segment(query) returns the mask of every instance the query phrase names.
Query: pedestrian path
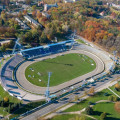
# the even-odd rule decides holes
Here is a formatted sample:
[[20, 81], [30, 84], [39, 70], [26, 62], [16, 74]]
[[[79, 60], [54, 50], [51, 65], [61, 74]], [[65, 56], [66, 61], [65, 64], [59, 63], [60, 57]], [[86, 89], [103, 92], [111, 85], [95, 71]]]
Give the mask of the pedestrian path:
[[120, 98], [120, 96], [117, 94], [112, 90], [108, 87], [109, 90], [115, 95], [119, 98]]

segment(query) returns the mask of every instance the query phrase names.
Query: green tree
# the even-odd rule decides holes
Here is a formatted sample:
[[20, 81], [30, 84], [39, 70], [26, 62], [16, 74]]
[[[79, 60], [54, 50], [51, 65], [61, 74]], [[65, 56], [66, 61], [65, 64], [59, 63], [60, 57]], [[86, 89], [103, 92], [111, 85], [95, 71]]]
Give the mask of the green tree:
[[81, 116], [80, 116], [79, 120], [87, 120], [85, 116], [83, 115]]
[[107, 116], [105, 112], [103, 112], [100, 116], [100, 120], [105, 120]]
[[93, 114], [93, 108], [89, 106], [85, 109], [86, 114], [91, 115]]
[[113, 96], [109, 96], [108, 99], [109, 101], [113, 101]]
[[5, 46], [3, 44], [0, 48], [0, 51], [5, 52], [6, 50]]
[[113, 99], [114, 102], [117, 102], [118, 101], [118, 97], [116, 96], [114, 96]]

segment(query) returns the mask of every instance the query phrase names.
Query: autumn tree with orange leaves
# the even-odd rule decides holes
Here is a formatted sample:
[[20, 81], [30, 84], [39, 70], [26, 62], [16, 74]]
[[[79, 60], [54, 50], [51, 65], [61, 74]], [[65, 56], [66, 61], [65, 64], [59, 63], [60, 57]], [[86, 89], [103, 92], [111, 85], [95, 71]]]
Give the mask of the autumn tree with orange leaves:
[[114, 107], [116, 111], [120, 113], [120, 102], [116, 102]]

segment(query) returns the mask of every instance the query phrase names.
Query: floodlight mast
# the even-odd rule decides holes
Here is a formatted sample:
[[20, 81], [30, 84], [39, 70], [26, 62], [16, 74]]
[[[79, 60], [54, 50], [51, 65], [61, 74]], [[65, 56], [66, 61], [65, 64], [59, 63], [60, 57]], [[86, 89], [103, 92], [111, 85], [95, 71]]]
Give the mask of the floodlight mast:
[[48, 80], [47, 89], [45, 94], [46, 98], [46, 102], [47, 100], [49, 103], [49, 98], [50, 94], [49, 87], [50, 79], [52, 72], [48, 72]]
[[116, 57], [117, 51], [113, 51], [113, 54], [114, 56], [113, 60], [116, 64], [117, 61]]
[[19, 42], [20, 38], [19, 37], [15, 43], [12, 53], [13, 54], [15, 54], [15, 50], [18, 44], [21, 48], [21, 44]]

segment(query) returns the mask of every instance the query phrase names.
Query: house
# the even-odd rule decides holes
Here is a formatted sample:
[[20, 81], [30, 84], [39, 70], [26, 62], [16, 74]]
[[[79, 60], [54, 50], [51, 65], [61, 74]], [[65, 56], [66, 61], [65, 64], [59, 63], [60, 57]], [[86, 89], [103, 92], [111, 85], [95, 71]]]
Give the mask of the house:
[[45, 4], [44, 5], [44, 11], [48, 11], [50, 8], [54, 7], [58, 7], [57, 3], [53, 4], [49, 4], [51, 5]]
[[100, 14], [102, 16], [104, 16], [104, 12], [105, 13], [103, 10]]
[[31, 28], [29, 27], [19, 19], [17, 18], [15, 18], [15, 19], [21, 27], [22, 29], [27, 30]]
[[32, 24], [37, 27], [40, 26], [42, 29], [43, 26], [35, 20], [29, 16], [27, 15], [23, 17], [25, 18], [25, 19]]
[[42, 16], [43, 16], [49, 19], [50, 17], [50, 15], [46, 12], [42, 12]]

